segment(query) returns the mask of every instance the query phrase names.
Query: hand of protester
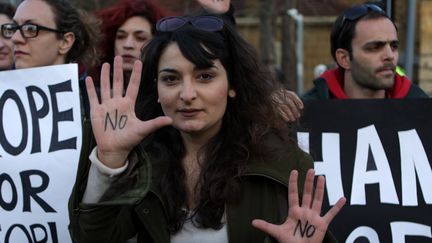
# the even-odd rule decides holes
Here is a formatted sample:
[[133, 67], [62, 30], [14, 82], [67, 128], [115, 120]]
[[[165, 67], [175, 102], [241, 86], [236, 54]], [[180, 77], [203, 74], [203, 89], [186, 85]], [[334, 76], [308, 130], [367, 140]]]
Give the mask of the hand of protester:
[[197, 0], [197, 1], [204, 9], [210, 13], [217, 14], [222, 14], [228, 12], [230, 5], [230, 0]]
[[301, 111], [302, 111], [304, 107], [303, 103], [300, 98], [299, 98], [295, 92], [283, 89], [284, 90], [279, 90], [273, 93], [272, 97], [276, 105], [279, 112], [279, 113], [285, 121], [289, 122], [293, 122], [297, 120], [301, 117]]
[[117, 168], [124, 165], [128, 155], [133, 148], [144, 138], [149, 134], [161, 127], [171, 124], [172, 119], [168, 117], [160, 117], [146, 121], [142, 121], [135, 116], [135, 104], [138, 93], [140, 82], [142, 66], [141, 61], [136, 61], [134, 66], [126, 92], [124, 92], [124, 85], [122, 63], [122, 57], [117, 57], [114, 59], [113, 84], [112, 89], [110, 83], [110, 65], [107, 63], [103, 64], [101, 72], [101, 99], [100, 103], [96, 93], [92, 78], [88, 77], [86, 83], [90, 105], [90, 114], [93, 131], [97, 144], [97, 157], [107, 166], [113, 168]]
[[313, 184], [314, 178], [314, 170], [310, 169], [307, 173], [304, 188], [301, 206], [299, 202], [297, 184], [298, 172], [294, 170], [290, 174], [288, 194], [289, 206], [288, 215], [286, 221], [281, 225], [275, 225], [262, 220], [253, 220], [252, 224], [257, 228], [272, 236], [281, 243], [302, 242], [313, 243], [317, 242], [321, 243], [324, 237], [329, 224], [338, 213], [345, 203], [346, 199], [343, 197], [323, 216], [320, 215], [324, 191], [324, 176], [319, 176], [314, 194]]

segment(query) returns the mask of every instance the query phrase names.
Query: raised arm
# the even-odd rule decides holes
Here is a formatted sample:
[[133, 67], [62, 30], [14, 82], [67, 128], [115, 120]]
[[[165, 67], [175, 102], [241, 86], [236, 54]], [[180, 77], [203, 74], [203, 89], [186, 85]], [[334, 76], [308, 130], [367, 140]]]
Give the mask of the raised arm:
[[208, 12], [214, 14], [222, 14], [227, 13], [230, 7], [230, 0], [197, 0], [198, 3]]
[[131, 150], [144, 138], [149, 134], [161, 127], [171, 124], [172, 119], [168, 117], [160, 117], [146, 121], [142, 121], [136, 117], [135, 110], [135, 104], [140, 84], [142, 64], [141, 61], [136, 61], [134, 65], [127, 90], [124, 91], [123, 80], [122, 57], [116, 57], [114, 61], [113, 79], [111, 88], [110, 75], [110, 66], [107, 62], [102, 66], [101, 75], [101, 98], [100, 102], [96, 93], [92, 78], [87, 78], [86, 81], [90, 105], [90, 114], [93, 132], [97, 143], [97, 156], [102, 163], [111, 168], [118, 168], [123, 166]]
[[254, 220], [252, 223], [255, 227], [265, 232], [273, 237], [281, 243], [295, 242], [316, 243], [321, 243], [323, 240], [329, 224], [338, 213], [345, 203], [346, 199], [342, 198], [323, 216], [321, 216], [321, 208], [323, 200], [324, 190], [324, 177], [319, 175], [315, 192], [313, 187], [314, 177], [314, 170], [310, 169], [307, 173], [304, 188], [301, 206], [299, 202], [297, 184], [298, 172], [294, 170], [290, 174], [288, 194], [289, 207], [287, 219], [282, 225], [275, 225], [262, 220]]

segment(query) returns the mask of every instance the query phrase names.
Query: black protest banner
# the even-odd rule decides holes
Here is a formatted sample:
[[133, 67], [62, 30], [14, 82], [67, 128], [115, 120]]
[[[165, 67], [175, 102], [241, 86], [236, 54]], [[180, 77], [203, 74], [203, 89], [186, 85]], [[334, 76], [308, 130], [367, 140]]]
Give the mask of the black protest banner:
[[419, 99], [417, 100], [335, 100], [306, 102], [304, 114], [297, 137], [299, 145], [311, 154], [315, 161], [315, 168], [318, 175], [325, 175], [326, 179], [325, 211], [343, 195], [348, 199], [346, 205], [329, 227], [340, 242], [432, 242], [432, 172], [431, 168], [432, 150], [432, 99]]
[[69, 223], [67, 205], [68, 199], [74, 183], [81, 145], [81, 112], [78, 81], [78, 69], [76, 64], [45, 67], [0, 72], [0, 242], [33, 242], [66, 243], [71, 242], [67, 227]]

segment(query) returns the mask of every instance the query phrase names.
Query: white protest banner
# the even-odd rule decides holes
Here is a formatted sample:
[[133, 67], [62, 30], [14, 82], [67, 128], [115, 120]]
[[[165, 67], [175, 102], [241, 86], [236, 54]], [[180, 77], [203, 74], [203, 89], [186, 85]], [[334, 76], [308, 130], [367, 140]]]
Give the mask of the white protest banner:
[[69, 222], [67, 204], [75, 179], [82, 139], [81, 122], [81, 112], [78, 79], [78, 69], [76, 64], [53, 66], [0, 72], [0, 243], [52, 242], [66, 243], [71, 242], [67, 227]]

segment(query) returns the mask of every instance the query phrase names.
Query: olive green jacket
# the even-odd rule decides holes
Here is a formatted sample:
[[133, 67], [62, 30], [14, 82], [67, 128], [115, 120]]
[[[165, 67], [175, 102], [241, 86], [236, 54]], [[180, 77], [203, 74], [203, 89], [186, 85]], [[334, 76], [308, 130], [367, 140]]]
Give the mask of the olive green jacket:
[[[166, 168], [162, 165], [153, 163], [139, 147], [131, 153], [129, 160], [130, 164], [128, 168], [105, 194], [98, 204], [85, 204], [81, 203], [86, 184], [90, 164], [88, 157], [92, 147], [91, 137], [86, 135], [88, 139], [84, 140], [81, 159], [75, 186], [72, 193], [69, 204], [70, 224], [70, 232], [74, 241], [79, 243], [94, 242], [124, 242], [138, 233], [138, 242], [170, 243], [170, 241], [165, 204], [156, 183]], [[228, 238], [230, 243], [254, 242], [277, 242], [251, 225], [251, 221], [256, 218], [279, 224], [285, 221], [288, 212], [287, 191], [288, 178], [291, 170], [295, 169], [299, 170], [299, 189], [301, 193], [307, 170], [312, 167], [312, 159], [291, 142], [281, 142], [275, 135], [268, 139], [274, 145], [275, 149], [271, 159], [265, 161], [258, 159], [253, 159], [241, 177], [241, 191], [240, 200], [233, 203], [226, 203], [226, 214]], [[329, 232], [324, 242], [336, 242]], [[88, 123], [84, 130], [88, 130]]]

